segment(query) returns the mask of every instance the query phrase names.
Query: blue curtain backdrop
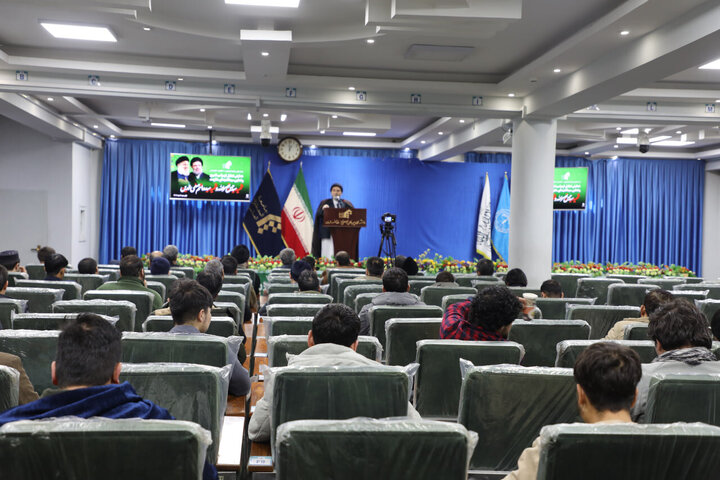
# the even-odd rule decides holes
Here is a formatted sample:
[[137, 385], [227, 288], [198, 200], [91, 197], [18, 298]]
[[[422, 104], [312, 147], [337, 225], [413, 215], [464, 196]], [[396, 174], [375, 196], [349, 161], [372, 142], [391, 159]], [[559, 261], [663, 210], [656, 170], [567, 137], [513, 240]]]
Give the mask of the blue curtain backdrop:
[[[474, 154], [470, 163], [424, 163], [414, 158], [414, 152], [394, 150], [306, 148], [302, 161], [312, 207], [329, 196], [329, 186], [336, 181], [344, 185], [344, 195], [358, 207], [367, 208], [368, 225], [360, 233], [360, 257], [377, 255], [380, 238], [378, 225], [383, 212], [397, 213], [397, 253], [416, 256], [426, 250], [461, 259], [475, 258], [474, 245], [478, 211], [485, 173], [489, 174], [494, 217], [505, 171], [512, 185], [509, 154]], [[557, 158], [557, 166], [589, 166], [588, 210], [581, 212], [555, 212], [553, 260], [610, 261], [642, 261], [683, 264], [697, 271], [700, 265], [702, 207], [704, 171], [702, 162], [678, 160], [636, 160], [624, 159], [591, 161], [575, 158]], [[135, 245], [142, 254], [173, 243], [184, 253], [222, 255], [239, 243], [250, 244], [240, 224], [249, 204], [229, 202], [169, 201], [169, 166], [171, 153], [210, 153], [208, 144], [149, 140], [107, 141], [104, 158], [101, 213], [100, 262], [118, 257], [122, 245]], [[269, 164], [280, 199], [284, 203], [299, 168], [299, 162], [288, 164], [279, 159], [274, 149], [251, 145], [219, 144], [212, 147], [212, 154], [250, 156], [252, 160], [252, 193], [256, 190]]]

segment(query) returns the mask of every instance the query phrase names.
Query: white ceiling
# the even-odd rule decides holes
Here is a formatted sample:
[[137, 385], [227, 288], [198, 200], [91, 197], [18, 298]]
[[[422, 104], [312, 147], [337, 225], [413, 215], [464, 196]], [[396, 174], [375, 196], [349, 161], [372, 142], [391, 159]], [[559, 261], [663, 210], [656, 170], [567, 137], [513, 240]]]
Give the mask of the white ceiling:
[[[291, 134], [317, 146], [408, 147], [418, 149], [420, 159], [441, 160], [472, 150], [508, 150], [502, 143], [503, 125], [521, 116], [559, 118], [557, 146], [564, 153], [591, 156], [638, 155], [636, 145], [616, 144], [617, 127], [647, 129], [650, 137], [663, 136], [694, 143], [676, 147], [653, 146], [647, 156], [712, 158], [720, 156], [720, 101], [716, 113], [705, 113], [705, 104], [720, 100], [720, 71], [696, 68], [720, 56], [720, 10], [719, 1], [670, 0], [301, 0], [299, 9], [229, 6], [221, 0], [4, 0], [0, 5], [0, 114], [44, 130], [55, 138], [98, 145], [103, 136], [207, 140], [209, 126], [220, 141], [258, 141], [249, 132], [264, 117], [280, 128], [280, 137]], [[40, 20], [108, 26], [117, 37], [117, 44], [55, 39], [40, 26]], [[241, 41], [241, 29], [291, 31], [291, 41]], [[182, 123], [185, 129], [152, 128], [150, 121]], [[348, 138], [341, 135], [348, 130], [376, 133], [374, 138]], [[359, 101], [350, 86], [367, 93], [367, 101]], [[16, 81], [17, 70], [29, 72], [29, 81]], [[99, 75], [100, 86], [90, 86], [88, 75]], [[166, 91], [165, 81], [176, 81], [176, 91]], [[225, 84], [235, 85], [234, 95], [222, 92]], [[421, 104], [411, 104], [411, 94], [421, 94]], [[647, 102], [657, 102], [657, 112], [647, 112]], [[297, 97], [286, 97], [287, 87], [296, 88]], [[476, 95], [484, 98], [481, 107], [471, 104]]]

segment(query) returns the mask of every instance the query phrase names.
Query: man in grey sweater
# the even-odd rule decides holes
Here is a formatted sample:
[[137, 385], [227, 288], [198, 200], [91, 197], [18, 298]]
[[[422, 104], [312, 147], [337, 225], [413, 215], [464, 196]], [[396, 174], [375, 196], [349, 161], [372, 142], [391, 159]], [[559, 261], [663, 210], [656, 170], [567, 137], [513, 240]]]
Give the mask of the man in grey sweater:
[[405, 271], [399, 268], [390, 268], [384, 272], [382, 277], [383, 287], [382, 293], [373, 298], [371, 302], [363, 307], [359, 314], [361, 325], [359, 335], [368, 335], [370, 331], [370, 307], [378, 305], [407, 306], [412, 305], [425, 305], [416, 295], [409, 293], [408, 275]]

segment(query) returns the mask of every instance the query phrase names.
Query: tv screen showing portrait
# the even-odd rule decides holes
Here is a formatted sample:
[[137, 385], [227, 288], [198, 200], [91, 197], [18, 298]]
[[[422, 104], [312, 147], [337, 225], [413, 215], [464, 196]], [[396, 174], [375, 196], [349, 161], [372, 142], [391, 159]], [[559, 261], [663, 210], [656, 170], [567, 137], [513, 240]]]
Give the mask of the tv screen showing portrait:
[[171, 155], [170, 168], [170, 199], [177, 200], [235, 201], [246, 202], [250, 201], [251, 183], [251, 157], [204, 155], [176, 153]]

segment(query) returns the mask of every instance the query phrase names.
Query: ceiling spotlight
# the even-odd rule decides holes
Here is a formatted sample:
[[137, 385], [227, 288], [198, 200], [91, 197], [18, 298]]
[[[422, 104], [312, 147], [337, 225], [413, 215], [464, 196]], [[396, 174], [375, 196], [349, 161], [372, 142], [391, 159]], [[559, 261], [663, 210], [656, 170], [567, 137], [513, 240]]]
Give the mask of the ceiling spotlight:
[[616, 144], [612, 147], [616, 149], [620, 147]]
[[372, 137], [376, 136], [376, 132], [366, 132], [348, 131], [344, 131], [343, 134], [345, 136], [355, 136], [368, 137]]
[[405, 147], [404, 150], [405, 152], [409, 152], [410, 150], [410, 148], [409, 147]]
[[142, 30], [146, 31], [150, 31], [153, 29], [150, 27], [146, 27], [148, 26], [142, 28], [144, 29]]
[[55, 100], [54, 99], [53, 97], [47, 97], [47, 101], [51, 102]]
[[586, 152], [585, 150], [584, 155], [588, 155], [591, 153], [587, 151]]
[[620, 32], [621, 37], [622, 36], [626, 36], [630, 34], [630, 31], [626, 30], [624, 30]]
[[421, 140], [420, 144], [421, 143], [422, 144], [426, 144], [427, 142], [425, 140]]
[[111, 134], [110, 137], [111, 139], [115, 139], [116, 137], [116, 136]]
[[515, 93], [510, 93], [509, 92], [508, 97], [515, 97]]
[[310, 145], [311, 150], [312, 149], [316, 149], [317, 148], [316, 145], [312, 144], [314, 145]]
[[184, 128], [187, 126], [184, 124], [167, 123], [163, 122], [151, 122], [151, 126], [159, 127], [172, 128]]
[[94, 130], [95, 129], [98, 129], [100, 127], [97, 125], [93, 125]]
[[212, 145], [217, 145], [217, 140], [214, 140], [214, 138], [211, 142]]
[[715, 101], [716, 103], [720, 103], [720, 99], [716, 99]]
[[269, 56], [271, 54], [268, 52], [264, 51], [260, 53], [262, 54], [261, 55], [265, 57]]
[[554, 68], [553, 71], [555, 73], [561, 73], [562, 70], [559, 68]]
[[355, 87], [354, 86], [350, 86], [349, 88], [348, 86], [348, 90], [353, 91], [355, 90]]
[[320, 134], [325, 134], [325, 130], [320, 130]]
[[204, 112], [207, 110], [204, 108], [200, 108], [200, 112]]
[[367, 39], [366, 42], [368, 44], [374, 44], [375, 42], [375, 40], [371, 38], [369, 39]]
[[612, 160], [617, 160], [618, 158], [618, 156], [616, 155], [609, 158]]
[[252, 120], [252, 116], [251, 113], [248, 113], [247, 116], [247, 120], [250, 121]]
[[679, 131], [674, 132], [679, 135], [682, 134], [682, 131], [678, 130]]
[[622, 127], [616, 127], [617, 132], [618, 131], [622, 130]]
[[287, 114], [282, 113], [280, 117], [280, 121], [282, 122], [286, 121], [287, 117]]
[[460, 119], [459, 122], [460, 123], [465, 123], [465, 120], [464, 119]]
[[178, 79], [176, 80], [180, 81], [184, 81], [184, 78], [182, 77], [178, 77]]
[[263, 113], [263, 117], [266, 118], [270, 115], [267, 113]]
[[213, 126], [209, 125], [207, 127], [208, 130], [212, 130], [213, 128]]
[[333, 120], [334, 119], [337, 119], [338, 117], [338, 115], [332, 115]]
[[438, 134], [439, 135], [444, 135], [444, 132], [443, 131], [439, 131]]

